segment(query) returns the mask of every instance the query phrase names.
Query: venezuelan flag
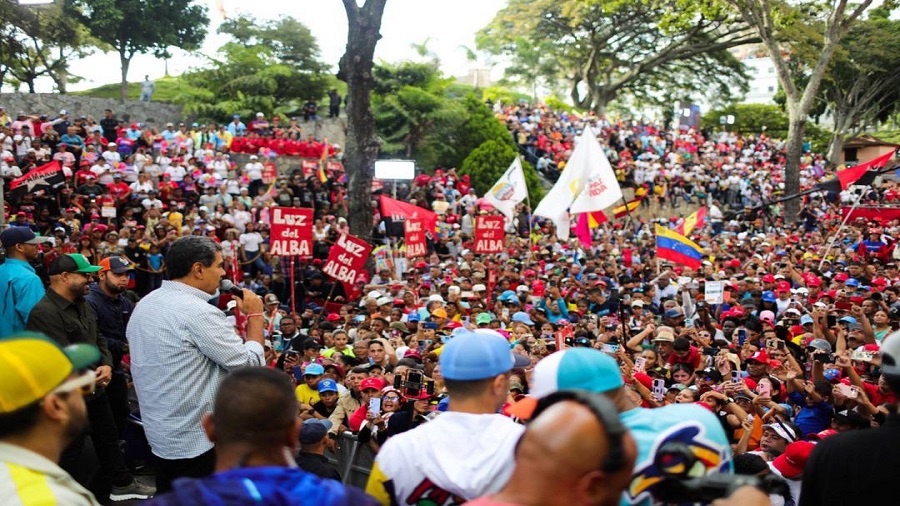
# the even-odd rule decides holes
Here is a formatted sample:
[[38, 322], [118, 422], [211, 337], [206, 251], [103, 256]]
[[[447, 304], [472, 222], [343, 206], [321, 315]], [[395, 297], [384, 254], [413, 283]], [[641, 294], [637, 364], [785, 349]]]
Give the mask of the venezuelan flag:
[[642, 198], [637, 198], [627, 202], [625, 205], [614, 208], [613, 212], [616, 219], [626, 216], [631, 211], [637, 208], [640, 204]]
[[701, 265], [703, 254], [703, 248], [689, 239], [670, 229], [656, 225], [655, 230], [657, 238], [657, 257], [668, 260], [695, 269], [699, 269]]

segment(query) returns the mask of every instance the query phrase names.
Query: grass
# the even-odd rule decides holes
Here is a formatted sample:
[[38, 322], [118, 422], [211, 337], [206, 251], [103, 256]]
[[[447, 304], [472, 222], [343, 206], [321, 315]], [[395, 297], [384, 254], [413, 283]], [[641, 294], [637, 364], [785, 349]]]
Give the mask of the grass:
[[[167, 76], [154, 81], [156, 85], [155, 91], [152, 97], [152, 101], [173, 103], [176, 96], [185, 92], [188, 88], [178, 76]], [[99, 98], [116, 99], [120, 99], [121, 87], [120, 83], [113, 83], [100, 86], [92, 89], [69, 93], [73, 95], [86, 96]], [[140, 82], [129, 82], [128, 87], [128, 100], [138, 100], [140, 96]]]

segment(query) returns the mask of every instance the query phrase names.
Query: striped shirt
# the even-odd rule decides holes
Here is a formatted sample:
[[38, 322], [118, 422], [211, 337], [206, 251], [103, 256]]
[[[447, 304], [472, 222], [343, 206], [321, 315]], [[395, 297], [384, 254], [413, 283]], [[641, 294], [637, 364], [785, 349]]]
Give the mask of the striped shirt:
[[214, 447], [203, 432], [200, 422], [203, 415], [213, 410], [214, 399], [219, 383], [229, 371], [246, 366], [265, 366], [263, 346], [254, 341], [243, 342], [220, 310], [206, 301], [212, 298], [210, 294], [180, 282], [166, 280], [160, 288], [150, 293], [136, 305], [126, 331], [130, 349], [132, 374], [147, 438], [154, 454], [163, 459], [171, 460], [192, 458], [200, 455]]
[[54, 505], [67, 506], [100, 506], [95, 497], [55, 463], [40, 455], [25, 448], [5, 443], [0, 443], [0, 504], [7, 506], [50, 506]]

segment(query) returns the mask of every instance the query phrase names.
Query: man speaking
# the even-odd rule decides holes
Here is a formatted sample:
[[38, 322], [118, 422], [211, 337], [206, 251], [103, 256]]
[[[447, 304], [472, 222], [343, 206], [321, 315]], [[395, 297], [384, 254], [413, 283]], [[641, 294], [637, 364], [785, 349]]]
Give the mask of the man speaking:
[[170, 490], [173, 479], [180, 477], [202, 477], [213, 473], [215, 460], [212, 443], [208, 440], [201, 426], [201, 417], [212, 410], [219, 383], [229, 371], [243, 367], [264, 365], [262, 300], [250, 290], [243, 290], [243, 298], [235, 298], [239, 310], [247, 316], [246, 340], [237, 335], [223, 313], [208, 302], [216, 293], [225, 274], [221, 246], [205, 236], [185, 236], [174, 242], [165, 258], [169, 279], [137, 304], [126, 331], [130, 347], [132, 373], [147, 438], [157, 458], [157, 488], [160, 493]]

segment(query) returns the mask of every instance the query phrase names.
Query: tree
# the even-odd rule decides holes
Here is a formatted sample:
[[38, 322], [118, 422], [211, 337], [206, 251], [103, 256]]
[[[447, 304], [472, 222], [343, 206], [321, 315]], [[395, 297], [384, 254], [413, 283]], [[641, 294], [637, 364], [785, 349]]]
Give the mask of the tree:
[[222, 46], [205, 67], [186, 73], [183, 77], [195, 90], [177, 98], [178, 102], [184, 104], [188, 113], [196, 115], [200, 120], [224, 121], [233, 114], [251, 115], [258, 111], [285, 116], [300, 115], [306, 99], [320, 99], [334, 79], [326, 73], [326, 67], [319, 59], [318, 45], [311, 33], [304, 25], [289, 17], [261, 24], [249, 16], [228, 20], [219, 31], [230, 35], [235, 39]]
[[[725, 129], [744, 134], [758, 134], [764, 132], [771, 136], [783, 137], [787, 134], [788, 124], [788, 118], [784, 111], [775, 105], [755, 104], [737, 104], [718, 109], [712, 110], [703, 115], [701, 119], [701, 128], [713, 130]], [[734, 123], [723, 126], [719, 118], [730, 115], [734, 117]]]
[[67, 85], [73, 79], [69, 72], [68, 62], [91, 54], [95, 41], [91, 40], [86, 28], [77, 21], [63, 12], [62, 6], [55, 4], [37, 9], [18, 5], [13, 2], [0, 2], [0, 18], [5, 21], [0, 44], [0, 83], [8, 75], [27, 86], [30, 93], [35, 93], [35, 80], [44, 75], [53, 80], [59, 93], [65, 93]]
[[374, 163], [378, 156], [379, 144], [375, 129], [375, 119], [371, 104], [371, 95], [374, 85], [373, 67], [374, 51], [380, 36], [380, 28], [386, 0], [367, 0], [361, 7], [356, 0], [343, 0], [348, 22], [348, 38], [345, 54], [340, 58], [338, 78], [346, 82], [348, 87], [347, 122], [347, 138], [344, 163], [347, 180], [349, 204], [349, 223], [352, 234], [365, 239], [370, 239], [373, 225], [372, 216], [371, 186], [374, 170]]
[[[515, 66], [534, 72], [556, 62], [556, 75], [568, 80], [574, 106], [603, 113], [609, 103], [625, 92], [650, 96], [658, 88], [657, 80], [679, 74], [686, 80], [702, 80], [706, 90], [715, 83], [718, 90], [729, 93], [746, 79], [742, 67], [726, 49], [757, 40], [736, 17], [722, 10], [708, 16], [694, 8], [683, 6], [673, 15], [678, 0], [512, 0], [476, 38], [478, 46], [494, 54], [503, 54], [512, 58]], [[535, 62], [532, 51], [538, 51], [554, 59]], [[533, 49], [521, 50], [518, 43], [523, 39], [529, 41]]]
[[845, 137], [853, 133], [857, 133], [870, 123], [887, 121], [894, 111], [900, 110], [900, 33], [900, 22], [889, 19], [889, 11], [879, 9], [872, 11], [870, 18], [856, 23], [842, 41], [834, 59], [831, 69], [823, 81], [820, 98], [827, 106], [833, 117], [834, 127], [829, 146], [828, 157], [835, 164], [843, 149]]
[[[774, 65], [779, 82], [784, 91], [789, 119], [788, 137], [786, 145], [785, 194], [790, 195], [800, 191], [800, 162], [808, 116], [815, 103], [819, 90], [839, 43], [854, 23], [872, 3], [872, 0], [863, 0], [851, 6], [847, 0], [837, 0], [833, 2], [765, 0], [721, 0], [741, 16], [758, 36]], [[800, 37], [804, 37], [812, 43], [817, 41], [819, 48], [818, 53], [807, 60], [811, 64], [803, 65], [805, 85], [801, 88], [797, 83], [800, 76], [789, 66], [790, 40], [796, 41]], [[785, 215], [789, 223], [795, 221], [800, 209], [799, 198], [785, 201]], [[693, 2], [682, 0], [685, 5]]]
[[125, 101], [127, 97], [128, 71], [134, 55], [151, 53], [158, 58], [169, 58], [169, 47], [177, 47], [188, 51], [198, 49], [205, 38], [208, 21], [206, 6], [192, 5], [192, 0], [67, 0], [66, 11], [84, 24], [95, 38], [113, 47], [119, 54], [121, 73], [121, 101]]
[[[471, 183], [478, 195], [484, 195], [497, 181], [505, 172], [518, 154], [515, 148], [501, 141], [493, 139], [484, 142], [466, 157], [459, 172], [470, 176]], [[522, 164], [526, 183], [528, 187], [530, 201], [537, 202], [541, 199], [544, 193], [540, 178], [532, 165], [523, 160]]]

